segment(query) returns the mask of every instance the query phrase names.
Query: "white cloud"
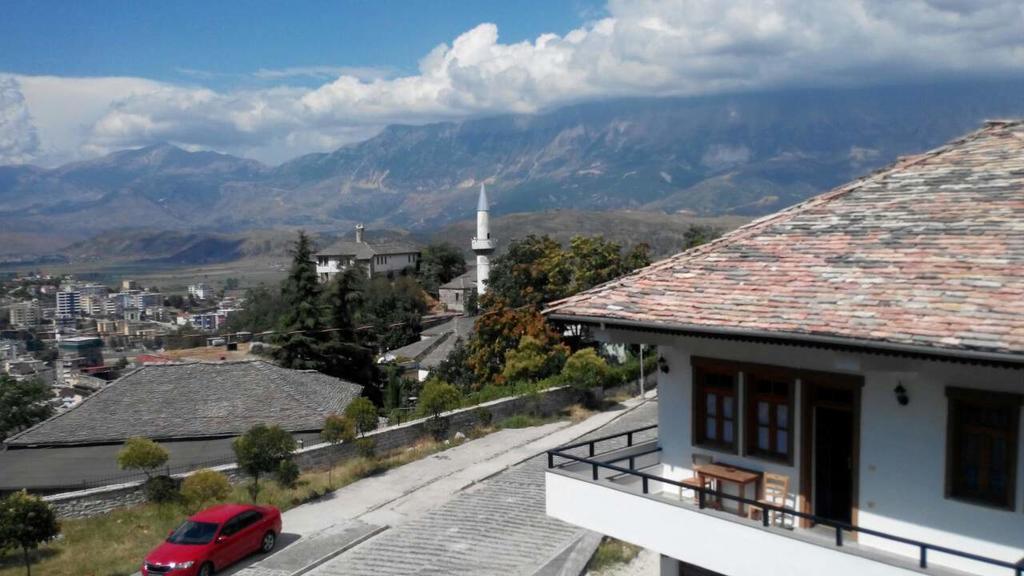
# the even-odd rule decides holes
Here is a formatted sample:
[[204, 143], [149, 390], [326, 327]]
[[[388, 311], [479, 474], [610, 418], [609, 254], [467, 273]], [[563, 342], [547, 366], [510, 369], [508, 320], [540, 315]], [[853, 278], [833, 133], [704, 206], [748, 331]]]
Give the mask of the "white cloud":
[[16, 79], [12, 77], [6, 77], [0, 76], [0, 163], [6, 164], [27, 162], [36, 156], [39, 150], [39, 141], [36, 128], [31, 118]]
[[[789, 86], [849, 85], [963, 74], [1019, 75], [1024, 72], [1024, 5], [1017, 0], [707, 0], [609, 0], [607, 16], [562, 35], [546, 34], [526, 43], [502, 44], [495, 24], [481, 24], [423, 56], [416, 74], [394, 78], [379, 70], [318, 66], [254, 72], [263, 81], [286, 81], [295, 77], [331, 79], [314, 89], [295, 87], [253, 88], [219, 92], [204, 88], [162, 84], [140, 79], [50, 79], [44, 95], [39, 88], [48, 81], [21, 77], [23, 93], [46, 146], [73, 154], [89, 154], [165, 140], [193, 147], [208, 147], [273, 161], [363, 138], [390, 122], [422, 122], [504, 112], [533, 112], [581, 100], [623, 96], [686, 95]], [[67, 96], [88, 93], [88, 107], [66, 106]]]

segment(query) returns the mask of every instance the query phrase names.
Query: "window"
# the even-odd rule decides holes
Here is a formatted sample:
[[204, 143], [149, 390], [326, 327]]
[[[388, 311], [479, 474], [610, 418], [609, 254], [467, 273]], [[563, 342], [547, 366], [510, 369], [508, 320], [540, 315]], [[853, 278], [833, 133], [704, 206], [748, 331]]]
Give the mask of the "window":
[[793, 380], [786, 378], [764, 376], [745, 372], [746, 402], [746, 454], [778, 460], [788, 463], [792, 461], [793, 432]]
[[736, 417], [737, 381], [738, 372], [730, 368], [706, 365], [694, 365], [694, 389], [695, 393], [694, 404], [696, 417], [694, 419], [694, 440], [695, 444], [731, 451], [735, 451], [737, 430]]
[[948, 402], [947, 473], [946, 489], [948, 497], [1009, 509], [1015, 509], [1017, 445], [1021, 395], [954, 388], [947, 388]]

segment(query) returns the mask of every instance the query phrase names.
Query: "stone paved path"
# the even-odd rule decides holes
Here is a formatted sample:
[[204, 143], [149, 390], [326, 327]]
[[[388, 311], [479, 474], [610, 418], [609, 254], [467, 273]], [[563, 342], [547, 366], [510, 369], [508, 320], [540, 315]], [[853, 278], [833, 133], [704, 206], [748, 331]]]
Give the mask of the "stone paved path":
[[[544, 483], [546, 455], [539, 454], [465, 490], [439, 506], [386, 531], [324, 564], [310, 573], [316, 576], [383, 576], [470, 575], [474, 576], [532, 574], [583, 536], [584, 530], [548, 517], [545, 512]], [[657, 402], [652, 401], [622, 415], [605, 426], [591, 432], [588, 436], [601, 436], [654, 423], [657, 419]], [[610, 441], [602, 449], [615, 447]], [[638, 441], [655, 436], [652, 432]], [[568, 443], [573, 439], [565, 438], [560, 444]]]

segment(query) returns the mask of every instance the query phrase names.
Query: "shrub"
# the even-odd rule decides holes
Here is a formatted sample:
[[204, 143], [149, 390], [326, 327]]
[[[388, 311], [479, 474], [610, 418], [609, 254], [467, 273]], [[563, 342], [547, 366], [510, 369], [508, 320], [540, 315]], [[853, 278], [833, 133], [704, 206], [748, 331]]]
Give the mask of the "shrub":
[[294, 439], [285, 431], [278, 426], [268, 426], [260, 424], [253, 427], [243, 435], [234, 440], [233, 447], [239, 467], [246, 473], [253, 477], [253, 482], [249, 489], [253, 502], [257, 499], [259, 492], [259, 478], [261, 474], [275, 473], [279, 468], [281, 461], [289, 459], [296, 446]]
[[474, 410], [474, 414], [480, 426], [485, 427], [490, 426], [493, 420], [493, 416], [492, 412], [488, 409], [484, 407], [478, 407]]
[[31, 576], [31, 563], [29, 551], [57, 537], [60, 532], [60, 527], [52, 507], [37, 496], [28, 494], [25, 490], [8, 495], [0, 503], [0, 548], [9, 547], [21, 549], [27, 573]]
[[355, 447], [358, 454], [366, 458], [372, 458], [375, 453], [375, 441], [371, 438], [360, 438], [355, 441]]
[[148, 478], [152, 478], [153, 471], [167, 463], [169, 456], [168, 451], [152, 440], [141, 437], [135, 437], [127, 440], [117, 455], [118, 467], [123, 470], [130, 469], [143, 471]]
[[574, 353], [566, 362], [561, 374], [564, 382], [576, 388], [586, 390], [601, 386], [608, 380], [609, 368], [606, 362], [591, 348], [584, 348]]
[[359, 435], [363, 437], [367, 433], [376, 429], [378, 424], [378, 415], [377, 410], [371, 401], [363, 397], [359, 397], [352, 401], [344, 410], [344, 416], [352, 421]]
[[356, 427], [353, 421], [345, 416], [334, 414], [327, 416], [325, 421], [323, 430], [321, 432], [321, 438], [326, 442], [333, 444], [352, 441], [356, 435]]
[[150, 478], [145, 482], [144, 489], [147, 499], [151, 502], [158, 503], [167, 503], [177, 501], [181, 495], [179, 491], [179, 484], [177, 480], [169, 476], [163, 475], [158, 475]]
[[291, 459], [281, 460], [275, 474], [275, 479], [283, 488], [293, 488], [297, 485], [301, 472], [297, 464]]
[[566, 348], [561, 345], [546, 345], [536, 338], [528, 335], [521, 339], [516, 349], [509, 351], [506, 355], [505, 363], [502, 375], [507, 382], [533, 382], [559, 372], [566, 360]]
[[424, 385], [419, 402], [419, 410], [422, 415], [432, 415], [435, 419], [439, 418], [441, 413], [457, 408], [461, 405], [461, 395], [457, 389], [449, 383], [436, 379], [432, 379]]
[[209, 469], [205, 469], [195, 472], [183, 480], [181, 488], [181, 495], [194, 511], [213, 503], [225, 500], [230, 494], [232, 489], [229, 481], [226, 476], [219, 472]]

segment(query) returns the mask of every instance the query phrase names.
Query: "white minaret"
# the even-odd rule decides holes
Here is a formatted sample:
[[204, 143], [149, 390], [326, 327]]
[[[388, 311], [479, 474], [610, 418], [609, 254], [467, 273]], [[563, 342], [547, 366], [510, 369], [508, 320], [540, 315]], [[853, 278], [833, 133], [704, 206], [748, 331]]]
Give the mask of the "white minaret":
[[489, 256], [495, 251], [489, 228], [489, 206], [485, 187], [482, 182], [480, 192], [477, 209], [477, 232], [471, 243], [472, 249], [476, 255], [477, 263], [477, 294], [483, 294], [486, 290], [486, 285], [489, 278]]

